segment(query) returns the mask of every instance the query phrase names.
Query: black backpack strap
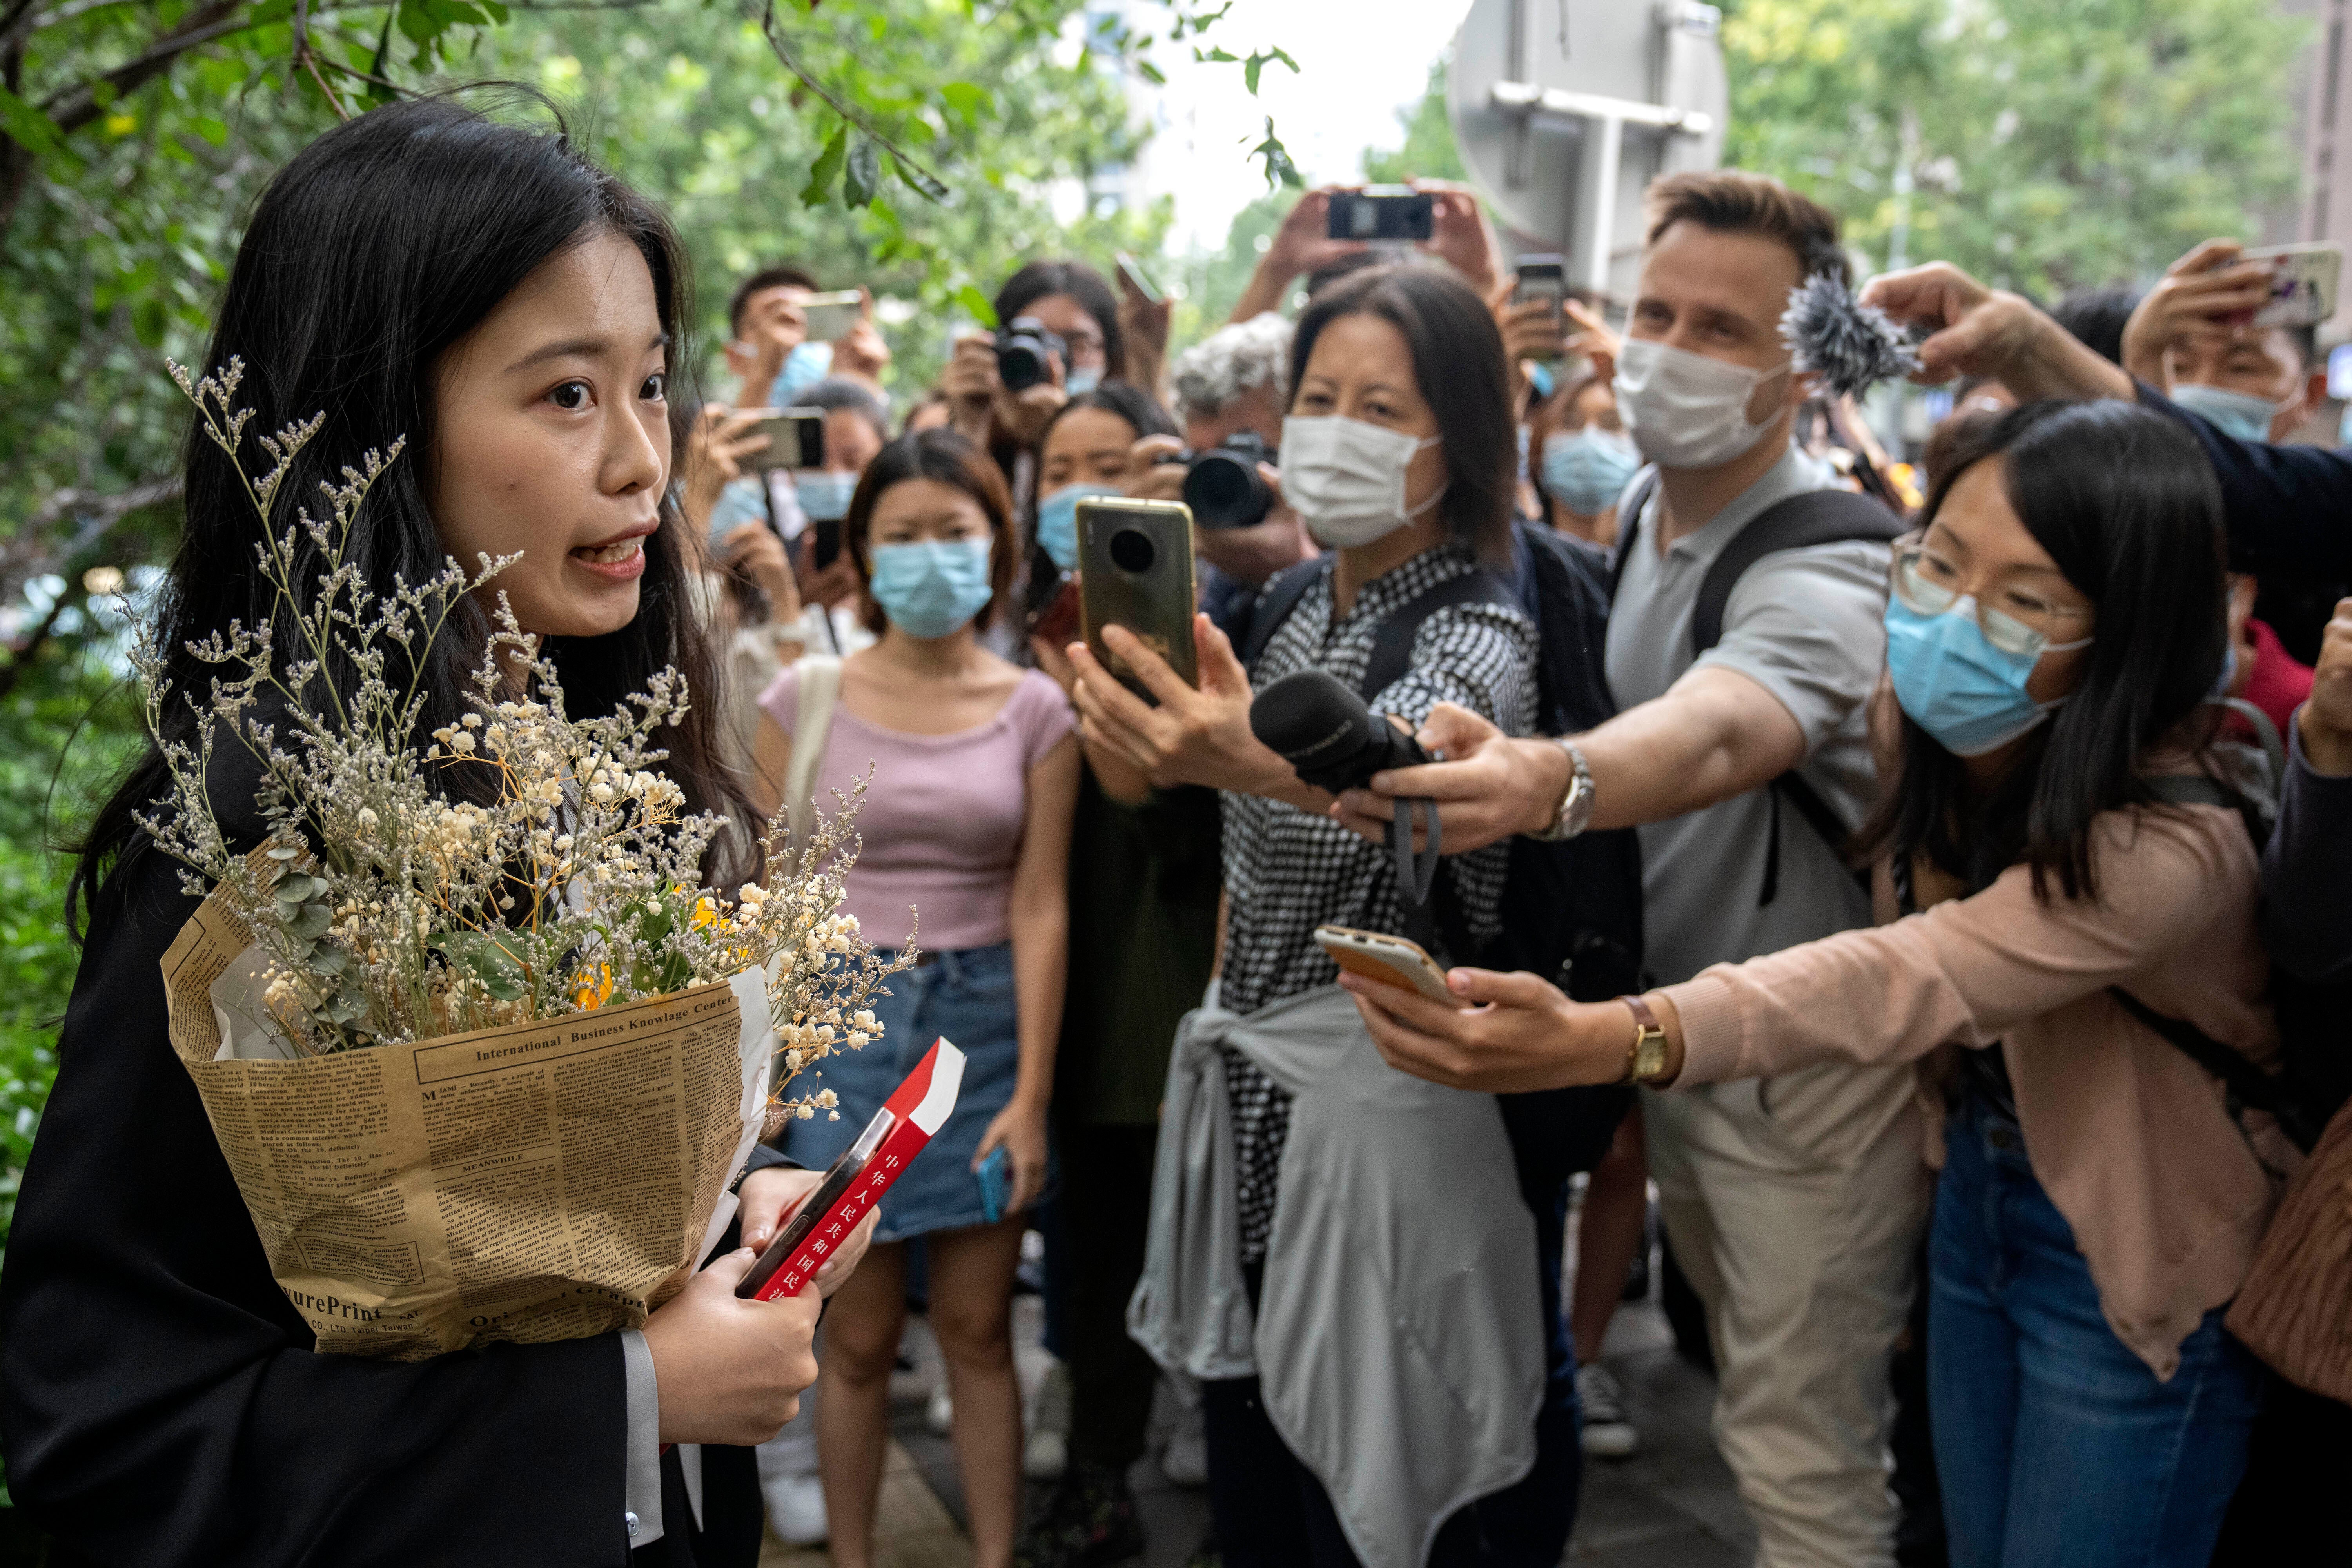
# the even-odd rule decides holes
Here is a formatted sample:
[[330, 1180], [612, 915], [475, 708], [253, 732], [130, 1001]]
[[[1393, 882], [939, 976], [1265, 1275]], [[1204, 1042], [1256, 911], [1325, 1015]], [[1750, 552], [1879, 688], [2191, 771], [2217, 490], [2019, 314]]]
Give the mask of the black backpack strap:
[[1525, 612], [1519, 601], [1503, 582], [1481, 568], [1439, 583], [1382, 620], [1376, 629], [1365, 672], [1357, 688], [1367, 702], [1405, 674], [1411, 667], [1412, 647], [1423, 624], [1440, 610], [1472, 604], [1490, 604]]
[[2118, 985], [2108, 987], [2110, 995], [2142, 1025], [2160, 1036], [2225, 1086], [2233, 1121], [2243, 1107], [2268, 1112], [2294, 1144], [2307, 1154], [2315, 1146], [2322, 1128], [2296, 1102], [2283, 1081], [2262, 1069], [2242, 1054], [2217, 1041], [2189, 1023], [2159, 1013]]
[[1738, 581], [1764, 556], [1785, 551], [1832, 543], [1858, 542], [1891, 542], [1907, 531], [1907, 525], [1880, 503], [1865, 496], [1842, 489], [1822, 489], [1790, 497], [1765, 510], [1740, 530], [1708, 567], [1695, 601], [1692, 627], [1694, 658], [1720, 642], [1724, 612]]
[[1301, 563], [1280, 573], [1271, 579], [1251, 614], [1245, 635], [1239, 642], [1239, 657], [1245, 668], [1252, 668], [1317, 576], [1332, 570], [1333, 559], [1328, 557]]
[[1613, 605], [1623, 573], [1638, 535], [1641, 518], [1660, 482], [1657, 469], [1650, 468], [1638, 479], [1632, 492], [1621, 500], [1617, 521], [1617, 536], [1611, 552], [1606, 587], [1609, 602]]
[[[1738, 581], [1762, 558], [1780, 552], [1830, 543], [1864, 541], [1890, 542], [1906, 531], [1906, 525], [1877, 500], [1835, 488], [1792, 496], [1765, 510], [1740, 530], [1707, 568], [1694, 605], [1692, 629], [1695, 659], [1720, 642], [1724, 612]], [[1792, 769], [1773, 781], [1768, 856], [1758, 907], [1769, 906], [1778, 896], [1780, 803], [1784, 799], [1829, 847], [1842, 853], [1853, 830], [1807, 780]], [[1868, 889], [1866, 871], [1856, 876]]]

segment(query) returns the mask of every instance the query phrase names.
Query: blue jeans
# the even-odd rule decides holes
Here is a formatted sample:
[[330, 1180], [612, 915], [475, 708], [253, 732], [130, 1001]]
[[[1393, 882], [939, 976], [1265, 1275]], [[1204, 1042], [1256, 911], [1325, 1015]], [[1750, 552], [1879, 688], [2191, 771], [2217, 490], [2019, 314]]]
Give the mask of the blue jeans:
[[2109, 1328], [2072, 1230], [2031, 1170], [2017, 1125], [1974, 1095], [1952, 1118], [1929, 1241], [1928, 1351], [1931, 1421], [1952, 1565], [1966, 1568], [2204, 1568], [2242, 1470], [2263, 1387], [2258, 1363], [2222, 1330], [2218, 1309], [2181, 1344], [2179, 1368], [2163, 1382]]

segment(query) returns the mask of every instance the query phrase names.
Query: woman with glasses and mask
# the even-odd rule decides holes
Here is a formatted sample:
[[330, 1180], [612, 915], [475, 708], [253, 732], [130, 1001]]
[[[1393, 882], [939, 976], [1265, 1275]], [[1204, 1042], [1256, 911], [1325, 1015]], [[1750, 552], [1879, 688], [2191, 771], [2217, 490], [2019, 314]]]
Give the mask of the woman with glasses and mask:
[[[1485, 564], [1507, 560], [1516, 449], [1502, 339], [1473, 290], [1441, 268], [1379, 268], [1318, 293], [1296, 331], [1279, 466], [1286, 497], [1328, 554], [1275, 580], [1255, 607], [1248, 667], [1206, 617], [1195, 617], [1199, 689], [1117, 626], [1101, 635], [1154, 696], [1150, 706], [1073, 643], [1087, 731], [1123, 751], [1156, 784], [1203, 784], [1222, 790], [1226, 916], [1219, 978], [1180, 1037], [1169, 1068], [1146, 1265], [1129, 1324], [1160, 1363], [1203, 1379], [1213, 1520], [1226, 1567], [1557, 1563], [1573, 1511], [1577, 1463], [1569, 1407], [1551, 1402], [1533, 1226], [1494, 1099], [1421, 1085], [1381, 1064], [1315, 931], [1327, 923], [1396, 934], [1409, 930], [1396, 854], [1356, 837], [1327, 815], [1333, 798], [1252, 733], [1253, 699], [1284, 676], [1318, 669], [1352, 687], [1367, 681], [1381, 627], [1411, 609], [1418, 622], [1403, 668], [1364, 694], [1370, 709], [1414, 727], [1439, 700], [1470, 709], [1513, 732], [1532, 721], [1535, 628]], [[1450, 858], [1445, 900], [1468, 944], [1497, 930], [1506, 846]]]
[[1470, 1012], [1352, 987], [1388, 1059], [1444, 1083], [1523, 1089], [1626, 1078], [1680, 1087], [1769, 1074], [1827, 1059], [1923, 1062], [1922, 1083], [1945, 1107], [1929, 1156], [1942, 1166], [1928, 1251], [1930, 1407], [1952, 1562], [1963, 1568], [2044, 1562], [2076, 1568], [2202, 1568], [2242, 1471], [2260, 1393], [2259, 1368], [2221, 1326], [2296, 1153], [2264, 1115], [2233, 1112], [2222, 1088], [2148, 1020], [2178, 1018], [2263, 1065], [2279, 1048], [2256, 927], [2258, 862], [2232, 784], [2210, 747], [2224, 634], [2221, 495], [2202, 452], [2176, 422], [2125, 404], [2042, 404], [2019, 408], [1966, 432], [1927, 504], [1925, 531], [1900, 552], [1887, 612], [1891, 791], [1864, 838], [1887, 924], [1842, 933], [1610, 1005], [1577, 1005], [1534, 976], [1454, 971], [1448, 984]]

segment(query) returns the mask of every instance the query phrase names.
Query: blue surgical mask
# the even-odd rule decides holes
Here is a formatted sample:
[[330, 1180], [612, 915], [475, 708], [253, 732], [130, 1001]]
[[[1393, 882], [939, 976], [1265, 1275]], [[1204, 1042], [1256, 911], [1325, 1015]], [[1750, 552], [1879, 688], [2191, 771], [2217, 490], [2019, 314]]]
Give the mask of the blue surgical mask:
[[1615, 504], [1640, 466], [1640, 458], [1629, 437], [1589, 426], [1571, 433], [1555, 432], [1546, 438], [1539, 478], [1544, 490], [1570, 511], [1590, 518]]
[[770, 407], [791, 407], [800, 394], [825, 378], [830, 373], [833, 355], [833, 344], [803, 342], [791, 351], [780, 373], [772, 384], [768, 401]]
[[1068, 485], [1042, 499], [1037, 510], [1036, 541], [1060, 571], [1072, 571], [1076, 564], [1078, 545], [1076, 520], [1076, 503], [1087, 498], [1117, 498], [1124, 493], [1116, 487], [1087, 483]]
[[2174, 388], [2171, 400], [2178, 405], [2203, 416], [2223, 433], [2247, 443], [2268, 443], [2273, 424], [2282, 406], [2262, 397], [2224, 388], [2193, 383], [2181, 383]]
[[803, 512], [812, 521], [835, 521], [845, 517], [859, 478], [856, 473], [808, 470], [793, 474], [794, 491]]
[[908, 635], [925, 641], [947, 637], [969, 623], [992, 598], [990, 539], [978, 538], [877, 545], [873, 547], [870, 590], [890, 622]]
[[1081, 395], [1096, 390], [1103, 379], [1101, 371], [1092, 368], [1074, 368], [1066, 373], [1065, 390], [1071, 396]]
[[2025, 687], [2042, 654], [2087, 647], [2090, 637], [2013, 653], [1994, 647], [1983, 635], [1973, 597], [1963, 595], [1947, 612], [1928, 616], [1890, 596], [1885, 615], [1889, 675], [1901, 710], [1948, 752], [1965, 758], [1991, 752], [2033, 730], [2065, 700], [2038, 703]]

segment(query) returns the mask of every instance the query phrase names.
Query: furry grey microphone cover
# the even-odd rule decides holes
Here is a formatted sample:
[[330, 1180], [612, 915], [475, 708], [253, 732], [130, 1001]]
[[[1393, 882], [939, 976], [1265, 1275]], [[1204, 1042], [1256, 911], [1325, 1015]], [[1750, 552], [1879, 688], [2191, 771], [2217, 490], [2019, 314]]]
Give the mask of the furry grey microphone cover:
[[1793, 291], [1780, 324], [1780, 334], [1792, 353], [1796, 370], [1817, 374], [1826, 390], [1835, 395], [1858, 395], [1876, 384], [1908, 374], [1919, 368], [1917, 357], [1903, 331], [1877, 308], [1862, 304], [1845, 283], [1828, 272], [1815, 273]]

